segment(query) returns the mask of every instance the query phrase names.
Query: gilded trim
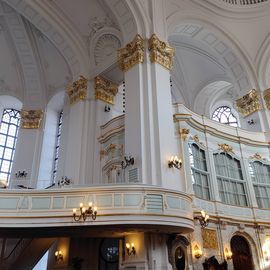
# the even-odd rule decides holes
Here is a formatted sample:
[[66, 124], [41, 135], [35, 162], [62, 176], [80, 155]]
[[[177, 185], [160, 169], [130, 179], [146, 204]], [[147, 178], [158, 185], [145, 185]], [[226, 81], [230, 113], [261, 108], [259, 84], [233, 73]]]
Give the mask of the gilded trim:
[[266, 106], [270, 111], [270, 88], [268, 89], [266, 89], [263, 94], [266, 105]]
[[210, 249], [212, 249], [217, 250], [218, 248], [217, 234], [216, 230], [206, 229], [202, 229], [202, 230], [203, 248]]
[[258, 91], [257, 91], [254, 89], [252, 89], [252, 90], [242, 97], [236, 100], [236, 106], [238, 111], [245, 117], [257, 111], [262, 109], [261, 103], [260, 103]]
[[70, 104], [73, 104], [79, 101], [80, 100], [85, 100], [87, 95], [87, 79], [81, 75], [80, 75], [78, 80], [73, 82], [66, 87], [66, 92], [68, 95], [70, 100]]
[[256, 153], [252, 156], [250, 156], [250, 158], [258, 160], [262, 160], [262, 156], [258, 153]]
[[150, 53], [150, 61], [153, 63], [158, 63], [164, 67], [169, 70], [171, 70], [173, 66], [173, 58], [175, 53], [175, 49], [169, 45], [169, 44], [158, 39], [157, 35], [153, 33], [148, 42], [149, 49]]
[[41, 122], [43, 118], [43, 111], [41, 110], [23, 110], [25, 109], [21, 110], [21, 128], [28, 129], [38, 129], [40, 126]]
[[182, 139], [185, 141], [189, 133], [189, 129], [185, 128], [181, 128], [183, 129], [179, 129], [179, 133]]
[[127, 71], [134, 66], [139, 63], [143, 63], [144, 61], [144, 41], [142, 37], [138, 34], [137, 34], [132, 41], [125, 46], [125, 47], [118, 49], [118, 61], [119, 67], [122, 71], [126, 72]]
[[118, 91], [118, 85], [109, 80], [106, 79], [100, 76], [96, 76], [98, 77], [95, 77], [95, 98], [105, 102], [113, 105], [114, 103], [114, 98], [116, 95]]
[[218, 144], [218, 148], [219, 146], [218, 150], [220, 150], [226, 153], [234, 153], [233, 150], [233, 148], [227, 144]]

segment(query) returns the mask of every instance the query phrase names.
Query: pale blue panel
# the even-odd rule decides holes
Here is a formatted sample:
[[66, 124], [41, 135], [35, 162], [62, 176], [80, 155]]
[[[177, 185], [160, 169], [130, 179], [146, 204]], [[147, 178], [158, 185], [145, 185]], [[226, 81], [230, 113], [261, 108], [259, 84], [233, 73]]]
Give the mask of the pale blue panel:
[[[66, 206], [66, 208], [79, 208], [80, 203], [83, 203], [84, 201], [84, 197], [82, 196], [78, 197], [67, 197]], [[88, 206], [87, 204], [86, 207]]]
[[19, 207], [21, 209], [28, 209], [29, 207], [29, 197], [23, 197], [21, 204]]
[[18, 201], [19, 201], [19, 197], [15, 197], [3, 198], [4, 197], [0, 198], [0, 209], [17, 209]]
[[60, 209], [64, 208], [64, 197], [55, 197], [57, 198], [53, 198], [53, 204], [52, 208], [55, 209]]
[[180, 209], [180, 199], [178, 198], [167, 196], [167, 203], [170, 208]]
[[112, 207], [112, 195], [97, 195], [96, 197], [97, 203], [97, 207]]
[[124, 197], [124, 206], [139, 206], [141, 202], [141, 195], [137, 194], [125, 194]]
[[37, 198], [33, 197], [32, 200], [32, 209], [49, 209], [50, 207], [51, 198], [50, 197], [42, 198]]
[[120, 194], [115, 194], [114, 197], [114, 206], [121, 206], [122, 204], [122, 195]]

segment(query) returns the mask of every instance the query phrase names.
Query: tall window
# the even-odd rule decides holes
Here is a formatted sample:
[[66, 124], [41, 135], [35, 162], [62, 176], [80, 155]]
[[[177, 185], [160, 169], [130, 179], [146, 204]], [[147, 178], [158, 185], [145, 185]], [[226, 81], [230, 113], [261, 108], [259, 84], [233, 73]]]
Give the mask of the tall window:
[[55, 154], [53, 170], [53, 179], [55, 182], [56, 174], [58, 166], [59, 153], [60, 143], [62, 127], [63, 119], [63, 111], [61, 111], [59, 115], [58, 126], [56, 140]]
[[236, 127], [238, 126], [238, 123], [236, 118], [232, 112], [231, 108], [230, 108], [226, 106], [222, 106], [218, 108], [217, 108], [212, 115], [211, 119], [221, 123]]
[[270, 165], [263, 164], [262, 162], [258, 161], [254, 161], [249, 164], [249, 171], [252, 179], [256, 197], [258, 205], [261, 208], [270, 208]]
[[205, 151], [201, 149], [195, 144], [190, 144], [189, 147], [189, 154], [191, 167], [193, 186], [195, 194], [198, 197], [209, 200], [210, 198], [209, 177], [209, 175], [207, 171], [207, 166], [206, 162]]
[[232, 157], [226, 153], [221, 153], [219, 154], [214, 154], [214, 158], [218, 184], [219, 192], [222, 202], [229, 204], [244, 206], [248, 205], [245, 181], [243, 179], [242, 171], [240, 161]]
[[0, 180], [4, 180], [8, 182], [10, 178], [11, 169], [14, 156], [15, 149], [18, 132], [20, 121], [20, 112], [16, 110], [12, 109], [5, 109], [3, 113], [0, 129]]

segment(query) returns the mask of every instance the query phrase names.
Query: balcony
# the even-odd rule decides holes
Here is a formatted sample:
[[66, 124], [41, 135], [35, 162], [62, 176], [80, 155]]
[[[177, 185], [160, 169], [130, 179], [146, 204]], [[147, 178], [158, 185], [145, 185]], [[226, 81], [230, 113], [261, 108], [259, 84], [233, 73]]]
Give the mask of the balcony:
[[[61, 188], [49, 190], [1, 190], [0, 195], [0, 228], [24, 228], [52, 227], [91, 226], [103, 226], [110, 225], [126, 226], [144, 229], [150, 226], [152, 230], [158, 227], [159, 231], [191, 232], [194, 227], [192, 205], [192, 198], [184, 193], [143, 185], [115, 185], [111, 186], [74, 188]], [[96, 220], [88, 219], [86, 221], [75, 222], [72, 215], [72, 208], [78, 208], [80, 203], [88, 204], [89, 200], [98, 207], [98, 212]]]

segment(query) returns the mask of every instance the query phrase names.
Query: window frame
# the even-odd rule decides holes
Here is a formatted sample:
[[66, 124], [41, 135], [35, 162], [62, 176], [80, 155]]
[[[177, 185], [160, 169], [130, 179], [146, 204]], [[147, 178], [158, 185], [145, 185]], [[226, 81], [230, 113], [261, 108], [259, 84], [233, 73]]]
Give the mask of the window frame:
[[[205, 148], [199, 145], [194, 141], [190, 141], [188, 144], [189, 161], [191, 173], [191, 177], [193, 189], [195, 196], [200, 199], [208, 200], [212, 200], [212, 191], [210, 177], [209, 166], [210, 168], [209, 163], [207, 157], [207, 152]], [[199, 152], [204, 152], [204, 156], [205, 162], [206, 171], [201, 169], [194, 166], [196, 162], [191, 162], [191, 157], [192, 155], [194, 160], [194, 154], [192, 151], [192, 145], [193, 145], [198, 148]], [[205, 186], [202, 184], [203, 179], [202, 181], [201, 175], [204, 175], [206, 178], [208, 186]], [[196, 183], [196, 180], [195, 173], [198, 173], [200, 176], [200, 181], [201, 183]], [[201, 191], [202, 196], [196, 192], [197, 188], [198, 187]], [[208, 195], [210, 196], [205, 196], [205, 189], [208, 189]]]
[[[2, 155], [1, 153], [0, 160], [0, 179], [4, 181], [6, 181], [6, 185], [8, 185], [10, 180], [13, 163], [15, 154], [16, 147], [16, 143], [18, 138], [19, 131], [21, 119], [20, 111], [16, 109], [10, 108], [5, 108], [3, 111], [2, 117], [0, 123], [0, 149], [3, 148]], [[3, 171], [3, 162], [9, 162], [8, 166], [9, 166], [8, 170]], [[7, 149], [11, 151], [10, 158], [5, 157], [5, 153]], [[15, 127], [15, 132], [12, 136], [10, 133], [10, 129], [12, 126]], [[9, 114], [9, 122], [4, 121], [5, 114]], [[5, 133], [2, 131], [3, 125], [3, 124], [7, 125], [7, 129]], [[7, 145], [8, 139], [11, 138], [12, 140], [12, 146]], [[12, 118], [16, 119], [17, 123], [11, 122]], [[5, 177], [7, 178], [2, 178], [2, 174], [8, 175]], [[2, 137], [4, 141], [2, 145], [1, 140], [1, 139]], [[14, 114], [11, 117], [10, 114]]]
[[[211, 114], [210, 119], [219, 123], [227, 125], [235, 128], [240, 127], [240, 122], [236, 114], [236, 113], [231, 106], [224, 104], [216, 107]], [[228, 120], [227, 122], [221, 122], [221, 119], [222, 115], [226, 115], [225, 116]], [[229, 118], [231, 116], [236, 120], [230, 123]], [[218, 114], [220, 113], [220, 116], [215, 116], [219, 119], [214, 119], [214, 114]], [[229, 113], [227, 116], [225, 113], [227, 109], [229, 109]], [[220, 110], [218, 111], [222, 110], [223, 108], [223, 113], [222, 111], [221, 113], [216, 111]], [[236, 125], [233, 125], [234, 124]]]
[[[244, 172], [244, 167], [241, 159], [232, 154], [228, 153], [221, 151], [223, 152], [217, 152], [213, 153], [213, 157], [216, 177], [217, 185], [220, 198], [221, 202], [230, 205], [241, 207], [249, 207], [250, 203], [247, 183]], [[239, 166], [235, 167], [240, 171], [239, 178], [234, 178], [230, 175], [225, 175], [219, 174], [217, 167], [221, 165], [217, 163], [216, 155], [224, 155], [225, 157], [229, 156], [232, 161], [234, 160], [237, 161]], [[227, 159], [227, 163], [222, 165], [228, 172], [232, 171], [225, 165], [233, 163]], [[245, 193], [239, 193], [238, 186], [241, 185]], [[246, 204], [241, 204], [240, 198], [243, 198], [244, 196]], [[238, 203], [230, 203], [233, 201]], [[233, 191], [237, 190], [237, 192]], [[235, 190], [234, 185], [236, 188]]]

